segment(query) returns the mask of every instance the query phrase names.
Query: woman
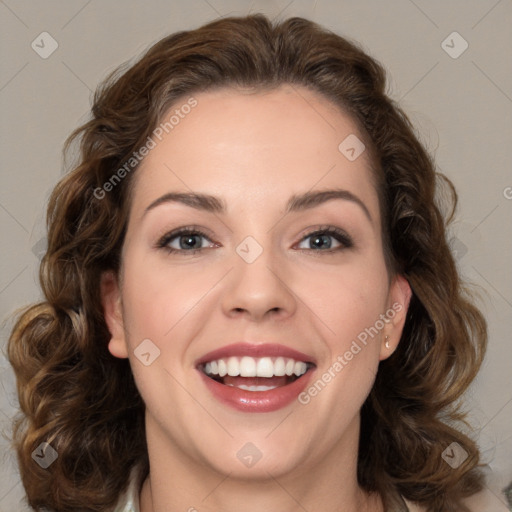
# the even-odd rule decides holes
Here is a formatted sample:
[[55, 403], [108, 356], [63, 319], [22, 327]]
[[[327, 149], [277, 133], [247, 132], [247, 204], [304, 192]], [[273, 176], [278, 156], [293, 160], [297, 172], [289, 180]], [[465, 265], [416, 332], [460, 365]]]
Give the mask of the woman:
[[68, 143], [82, 137], [78, 166], [57, 185], [50, 200], [48, 250], [40, 269], [45, 301], [26, 310], [15, 325], [9, 344], [9, 358], [16, 372], [22, 417], [16, 424], [15, 439], [22, 478], [30, 504], [34, 509], [175, 511], [338, 510], [350, 511], [465, 510], [465, 498], [482, 488], [478, 448], [456, 425], [464, 417], [454, 405], [478, 372], [486, 347], [486, 321], [466, 296], [447, 243], [445, 219], [436, 198], [436, 186], [445, 185], [457, 197], [448, 179], [437, 181], [433, 162], [419, 142], [405, 114], [385, 94], [384, 69], [354, 44], [300, 17], [274, 25], [262, 15], [216, 20], [196, 30], [174, 34], [157, 43], [132, 67], [112, 75], [96, 93], [91, 120], [73, 134]]

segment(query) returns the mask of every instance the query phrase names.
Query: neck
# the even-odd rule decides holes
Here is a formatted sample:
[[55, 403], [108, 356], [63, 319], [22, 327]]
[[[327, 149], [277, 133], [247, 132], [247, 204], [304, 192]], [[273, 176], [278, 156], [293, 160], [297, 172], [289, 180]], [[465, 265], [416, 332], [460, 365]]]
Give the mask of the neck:
[[279, 510], [283, 512], [295, 512], [299, 509], [310, 511], [335, 512], [383, 512], [382, 500], [376, 495], [370, 496], [360, 488], [357, 482], [357, 444], [359, 429], [359, 418], [346, 432], [346, 437], [324, 455], [317, 460], [311, 458], [299, 467], [275, 475], [270, 467], [265, 476], [255, 479], [242, 478], [232, 474], [223, 474], [206, 464], [193, 459], [173, 444], [150, 418], [146, 416], [146, 426], [150, 472], [143, 485], [140, 496], [140, 512], [164, 512], [181, 510], [191, 512], [239, 512], [241, 502], [245, 512], [260, 512], [264, 510]]

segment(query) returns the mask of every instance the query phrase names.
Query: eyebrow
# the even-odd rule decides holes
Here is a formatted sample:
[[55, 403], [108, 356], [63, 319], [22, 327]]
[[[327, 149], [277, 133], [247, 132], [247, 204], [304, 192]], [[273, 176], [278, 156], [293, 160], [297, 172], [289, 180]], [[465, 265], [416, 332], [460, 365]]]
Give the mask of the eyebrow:
[[[368, 209], [362, 200], [350, 191], [342, 189], [332, 189], [334, 190], [313, 191], [309, 191], [302, 194], [291, 196], [287, 203], [286, 210], [286, 214], [311, 209], [328, 201], [338, 199], [349, 201], [355, 203], [361, 208], [368, 219], [372, 222], [372, 218]], [[162, 204], [173, 202], [181, 203], [196, 209], [219, 214], [225, 213], [227, 209], [226, 204], [223, 200], [215, 196], [199, 193], [185, 193], [171, 192], [165, 194], [154, 201], [145, 209], [143, 216], [151, 210]]]

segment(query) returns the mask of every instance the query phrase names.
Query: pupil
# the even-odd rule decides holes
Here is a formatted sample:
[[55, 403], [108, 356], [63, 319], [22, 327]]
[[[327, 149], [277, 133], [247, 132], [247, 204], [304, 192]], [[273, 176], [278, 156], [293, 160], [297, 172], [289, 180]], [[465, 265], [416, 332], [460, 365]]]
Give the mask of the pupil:
[[313, 240], [313, 244], [315, 244], [315, 246], [318, 246], [326, 245], [329, 249], [331, 245], [330, 240], [330, 236], [326, 235], [321, 235], [323, 236], [316, 236]]

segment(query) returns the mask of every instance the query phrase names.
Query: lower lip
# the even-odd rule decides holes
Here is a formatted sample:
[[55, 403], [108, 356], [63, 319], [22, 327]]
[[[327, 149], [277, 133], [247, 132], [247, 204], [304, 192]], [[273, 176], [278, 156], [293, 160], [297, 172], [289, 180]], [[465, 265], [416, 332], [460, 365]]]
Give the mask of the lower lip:
[[221, 402], [233, 408], [243, 412], [270, 412], [278, 410], [285, 407], [293, 402], [306, 387], [314, 370], [310, 369], [302, 376], [290, 384], [265, 391], [248, 391], [232, 386], [222, 384], [208, 377], [200, 370], [198, 370], [205, 384], [213, 395]]

